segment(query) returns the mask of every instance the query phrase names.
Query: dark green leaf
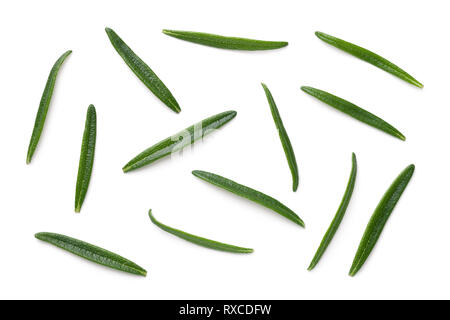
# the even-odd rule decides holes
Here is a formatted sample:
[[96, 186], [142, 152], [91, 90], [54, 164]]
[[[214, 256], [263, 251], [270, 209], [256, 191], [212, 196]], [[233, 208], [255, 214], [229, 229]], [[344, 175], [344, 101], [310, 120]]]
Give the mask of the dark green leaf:
[[109, 251], [85, 242], [64, 235], [53, 233], [42, 232], [35, 234], [35, 237], [40, 240], [44, 241], [88, 260], [111, 268], [130, 273], [143, 276], [146, 276], [147, 272], [141, 267], [129, 260]]
[[420, 88], [424, 88], [422, 84], [401, 68], [382, 57], [368, 50], [343, 40], [334, 37], [321, 32], [315, 32], [316, 36], [320, 39], [327, 43], [352, 55], [377, 67], [399, 78]]
[[291, 172], [293, 183], [293, 189], [294, 193], [297, 190], [299, 182], [299, 176], [297, 164], [294, 152], [288, 135], [284, 127], [283, 123], [276, 105], [271, 93], [265, 84], [261, 83], [265, 92], [277, 130], [278, 130], [279, 135], [285, 154]]
[[216, 250], [229, 252], [236, 253], [252, 253], [254, 249], [240, 247], [219, 242], [194, 235], [172, 228], [163, 224], [156, 220], [152, 214], [152, 210], [149, 210], [149, 216], [152, 222], [161, 229], [178, 237], [195, 244], [208, 248]]
[[238, 114], [234, 111], [228, 111], [213, 116], [203, 120], [170, 137], [165, 139], [145, 150], [127, 163], [123, 168], [124, 173], [125, 172], [131, 171], [142, 167], [168, 155], [176, 152], [200, 139], [214, 131], [214, 130], [219, 128], [234, 118]]
[[110, 28], [105, 28], [106, 32], [113, 46], [128, 66], [135, 74], [147, 87], [158, 98], [171, 109], [177, 113], [181, 111], [180, 107], [170, 91], [146, 63], [138, 57], [118, 35]]
[[378, 240], [387, 221], [408, 184], [415, 170], [415, 166], [411, 164], [399, 175], [386, 192], [375, 210], [366, 228], [353, 261], [352, 265], [349, 272], [349, 276], [354, 276], [364, 264]]
[[357, 163], [355, 154], [353, 152], [352, 157], [352, 167], [346, 190], [343, 197], [340, 205], [326, 233], [325, 234], [319, 247], [308, 268], [308, 270], [312, 270], [317, 264], [320, 260], [334, 236], [345, 214], [352, 195], [355, 184], [357, 171]]
[[83, 203], [88, 189], [92, 171], [94, 160], [96, 140], [96, 111], [94, 106], [90, 105], [88, 108], [86, 117], [85, 126], [82, 143], [76, 187], [75, 206], [75, 212], [80, 212]]
[[235, 182], [231, 180], [215, 174], [203, 171], [196, 170], [191, 173], [195, 176], [203, 180], [219, 187], [233, 193], [237, 195], [248, 199], [272, 210], [292, 221], [297, 224], [303, 227], [305, 226], [303, 220], [290, 209], [277, 200], [263, 193], [248, 187]]
[[34, 153], [39, 141], [45, 122], [46, 117], [52, 96], [54, 89], [58, 72], [66, 58], [73, 52], [69, 50], [62, 55], [55, 63], [51, 70], [42, 96], [36, 117], [34, 126], [28, 149], [27, 156], [27, 164], [31, 162]]
[[404, 135], [394, 127], [382, 119], [363, 109], [357, 106], [350, 102], [324, 91], [310, 87], [303, 86], [301, 88], [303, 91], [316, 98], [336, 109], [356, 119], [382, 131], [388, 134], [400, 139], [404, 141], [406, 139]]
[[226, 49], [237, 50], [248, 50], [252, 51], [257, 50], [267, 50], [278, 49], [287, 46], [288, 42], [272, 41], [266, 41], [232, 37], [227, 37], [213, 34], [187, 31], [167, 30], [163, 30], [164, 34], [183, 40], [207, 46]]

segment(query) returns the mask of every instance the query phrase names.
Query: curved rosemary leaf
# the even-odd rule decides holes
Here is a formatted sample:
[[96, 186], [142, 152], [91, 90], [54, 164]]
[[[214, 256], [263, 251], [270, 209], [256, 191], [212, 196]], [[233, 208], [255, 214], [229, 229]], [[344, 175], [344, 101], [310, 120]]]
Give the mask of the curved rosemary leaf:
[[142, 276], [146, 276], [147, 272], [142, 268], [133, 262], [107, 250], [101, 248], [85, 242], [64, 235], [53, 233], [42, 232], [35, 234], [35, 238], [49, 243], [76, 255], [96, 263], [105, 266], [118, 270]]
[[231, 120], [237, 115], [236, 111], [228, 111], [210, 117], [199, 122], [172, 136], [165, 139], [145, 150], [127, 163], [123, 168], [123, 172], [128, 172], [142, 167], [151, 163], [172, 153], [174, 153], [202, 138], [225, 124]]
[[113, 46], [128, 66], [156, 97], [161, 100], [164, 104], [177, 113], [181, 111], [180, 107], [170, 91], [146, 63], [140, 59], [116, 33], [111, 28], [105, 28], [106, 32]]
[[263, 193], [243, 185], [221, 176], [212, 173], [196, 170], [191, 173], [197, 177], [203, 180], [242, 197], [246, 198], [249, 200], [257, 203], [276, 212], [281, 215], [299, 225], [305, 227], [304, 223], [301, 218], [290, 209], [277, 200]]
[[95, 152], [96, 138], [96, 112], [95, 107], [91, 104], [88, 108], [86, 117], [85, 126], [82, 142], [81, 152], [80, 156], [78, 173], [77, 177], [75, 201], [75, 212], [80, 212], [83, 203], [88, 189], [92, 171], [94, 159]]
[[55, 63], [50, 72], [40, 103], [36, 117], [34, 126], [28, 149], [26, 162], [28, 165], [31, 161], [34, 153], [37, 146], [44, 126], [47, 113], [50, 103], [54, 89], [58, 72], [60, 68], [65, 60], [73, 51], [69, 50], [64, 53]]
[[278, 130], [279, 135], [286, 157], [291, 172], [293, 183], [293, 189], [294, 193], [297, 190], [299, 182], [299, 177], [297, 164], [294, 152], [288, 135], [284, 127], [283, 123], [276, 105], [271, 93], [267, 87], [263, 82], [262, 86], [265, 92], [277, 130]]
[[219, 242], [194, 235], [175, 229], [161, 223], [155, 219], [152, 213], [151, 208], [149, 211], [149, 216], [153, 224], [154, 224], [161, 229], [178, 237], [195, 244], [208, 248], [216, 250], [229, 252], [236, 253], [252, 253], [254, 249], [240, 247]]
[[399, 175], [386, 192], [376, 208], [366, 228], [353, 261], [352, 265], [349, 272], [349, 276], [354, 276], [361, 268], [370, 254], [380, 236], [387, 221], [408, 184], [415, 170], [415, 166], [411, 164], [403, 171]]
[[353, 152], [352, 157], [352, 167], [346, 190], [343, 197], [340, 205], [337, 212], [322, 240], [319, 247], [308, 268], [308, 270], [312, 270], [317, 264], [326, 250], [329, 244], [333, 238], [345, 214], [352, 195], [355, 184], [357, 171], [357, 163], [355, 154]]
[[357, 106], [350, 102], [324, 91], [310, 87], [304, 86], [300, 89], [318, 99], [336, 109], [356, 119], [382, 131], [388, 134], [400, 139], [404, 141], [406, 139], [405, 136], [394, 127], [382, 119], [367, 111]]
[[371, 64], [401, 79], [420, 88], [424, 88], [422, 84], [401, 68], [382, 57], [368, 50], [343, 40], [321, 32], [315, 32], [316, 36], [323, 41], [354, 56]]
[[191, 42], [207, 46], [218, 48], [236, 50], [246, 50], [250, 51], [261, 50], [267, 50], [278, 49], [287, 46], [289, 42], [255, 40], [235, 37], [229, 37], [206, 33], [189, 31], [167, 30], [163, 30], [163, 33], [172, 37]]

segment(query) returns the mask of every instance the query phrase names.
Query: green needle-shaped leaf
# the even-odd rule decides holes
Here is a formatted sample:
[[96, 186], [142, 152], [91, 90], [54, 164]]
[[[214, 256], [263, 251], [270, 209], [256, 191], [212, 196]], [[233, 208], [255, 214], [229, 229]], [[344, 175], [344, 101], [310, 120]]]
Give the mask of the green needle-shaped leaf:
[[256, 40], [250, 39], [233, 37], [229, 37], [206, 33], [186, 31], [170, 30], [163, 30], [163, 33], [172, 37], [191, 42], [207, 46], [218, 48], [236, 50], [245, 50], [249, 51], [278, 49], [287, 46], [289, 42]]
[[153, 94], [161, 100], [164, 104], [177, 113], [179, 113], [181, 110], [175, 98], [165, 85], [145, 62], [139, 58], [117, 34], [111, 28], [105, 28], [106, 32], [113, 46], [128, 66], [135, 74], [147, 87]]
[[357, 171], [357, 163], [355, 154], [353, 152], [352, 157], [352, 167], [346, 190], [345, 191], [343, 198], [334, 218], [331, 223], [321, 242], [319, 247], [308, 268], [308, 270], [312, 270], [317, 264], [326, 250], [328, 246], [332, 240], [345, 214], [352, 195], [355, 184]]
[[304, 86], [300, 88], [305, 92], [314, 97], [334, 108], [356, 119], [382, 131], [388, 134], [400, 139], [404, 141], [406, 137], [399, 131], [394, 127], [382, 119], [367, 111], [357, 106], [350, 102], [324, 91], [310, 87]]
[[401, 68], [382, 57], [377, 54], [356, 45], [340, 39], [334, 37], [321, 32], [315, 32], [316, 36], [320, 39], [327, 43], [352, 55], [377, 67], [403, 80], [420, 88], [423, 88], [423, 85], [413, 77]]
[[294, 193], [297, 190], [299, 182], [299, 176], [297, 164], [294, 152], [288, 135], [284, 127], [283, 123], [276, 105], [271, 93], [267, 87], [263, 82], [262, 86], [265, 92], [271, 110], [272, 116], [279, 134], [280, 139], [284, 150], [289, 167], [291, 172], [293, 183], [293, 188]]
[[94, 106], [90, 105], [88, 108], [86, 117], [85, 126], [82, 143], [76, 187], [75, 204], [75, 212], [80, 212], [83, 203], [88, 189], [92, 171], [94, 160], [96, 140], [96, 111]]
[[349, 272], [349, 276], [354, 276], [364, 264], [378, 240], [387, 221], [408, 184], [415, 170], [415, 166], [411, 164], [399, 175], [386, 192], [376, 208], [366, 228], [353, 261], [352, 265]]
[[213, 116], [203, 120], [170, 137], [165, 139], [145, 150], [127, 163], [123, 168], [123, 172], [128, 172], [142, 167], [168, 155], [176, 152], [200, 139], [221, 127], [235, 117], [237, 113], [234, 111], [228, 111]]
[[105, 266], [122, 271], [142, 276], [146, 276], [147, 272], [142, 268], [133, 262], [107, 250], [101, 248], [85, 242], [64, 235], [53, 233], [42, 232], [35, 234], [35, 237], [40, 240], [47, 242], [62, 249], [86, 259], [99, 264]]
[[178, 237], [195, 244], [208, 248], [216, 250], [229, 252], [236, 253], [252, 253], [254, 249], [240, 247], [219, 242], [194, 235], [175, 229], [163, 224], [156, 220], [152, 214], [152, 210], [149, 210], [149, 216], [152, 222], [161, 229]]
[[242, 197], [259, 204], [274, 211], [297, 224], [303, 227], [305, 226], [301, 218], [290, 209], [277, 200], [263, 193], [218, 175], [203, 171], [196, 170], [191, 173], [197, 177], [203, 180]]
[[45, 122], [46, 117], [49, 107], [54, 89], [58, 72], [66, 58], [73, 52], [69, 50], [62, 55], [55, 63], [51, 70], [40, 102], [39, 108], [37, 113], [33, 130], [28, 149], [26, 162], [27, 164], [31, 162], [34, 153], [39, 141]]

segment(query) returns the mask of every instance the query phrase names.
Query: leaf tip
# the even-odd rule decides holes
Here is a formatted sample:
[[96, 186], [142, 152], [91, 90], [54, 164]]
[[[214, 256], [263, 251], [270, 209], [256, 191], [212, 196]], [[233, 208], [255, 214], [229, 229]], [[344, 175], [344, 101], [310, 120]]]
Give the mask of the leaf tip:
[[424, 85], [415, 79], [411, 77], [410, 81], [409, 82], [415, 86], [422, 89], [424, 86]]
[[296, 192], [298, 188], [299, 182], [298, 184], [298, 180], [297, 180], [293, 182], [293, 192]]
[[294, 222], [301, 226], [301, 227], [305, 228], [305, 224], [301, 218], [297, 217], [297, 218]]
[[115, 34], [114, 30], [108, 27], [106, 27], [105, 30], [107, 34], [107, 35], [112, 42], [112, 40]]
[[181, 112], [181, 109], [178, 104], [176, 105], [175, 106], [174, 104], [173, 109], [177, 114]]
[[348, 274], [349, 276], [354, 277], [361, 267], [361, 264], [360, 266], [357, 260], [355, 261], [354, 261], [350, 269]]
[[207, 172], [199, 170], [193, 170], [192, 173], [194, 176], [200, 179], [205, 180], [205, 176], [207, 175]]
[[308, 93], [309, 93], [309, 92], [311, 88], [312, 87], [306, 86], [301, 86], [301, 88], [300, 89], [305, 92]]
[[36, 239], [38, 239], [42, 241], [45, 241], [47, 235], [48, 237], [49, 233], [47, 232], [39, 232], [34, 235]]
[[71, 50], [69, 50], [65, 52], [62, 56], [62, 60], [65, 61], [70, 55], [71, 57], [71, 55], [73, 51]]
[[148, 214], [149, 217], [152, 222], [156, 222], [154, 221], [156, 220], [154, 216], [153, 217], [152, 209], [149, 209]]
[[316, 37], [323, 41], [326, 41], [326, 38], [329, 37], [328, 35], [322, 32], [318, 31], [315, 32]]
[[410, 164], [407, 168], [407, 170], [411, 170], [413, 173], [415, 170], [415, 165], [414, 164]]
[[229, 113], [232, 117], [233, 118], [237, 115], [237, 111], [232, 110], [230, 111], [229, 112]]
[[175, 99], [174, 97], [167, 102], [164, 103], [172, 110], [177, 113], [177, 114], [181, 112], [181, 109], [178, 103]]

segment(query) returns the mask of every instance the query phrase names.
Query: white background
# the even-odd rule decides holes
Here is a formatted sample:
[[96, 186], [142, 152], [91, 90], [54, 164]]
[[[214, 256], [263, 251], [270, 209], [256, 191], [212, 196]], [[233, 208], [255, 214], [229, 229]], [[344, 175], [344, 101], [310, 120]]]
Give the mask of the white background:
[[[0, 211], [0, 298], [69, 298], [222, 299], [405, 298], [448, 298], [450, 260], [448, 248], [450, 159], [449, 132], [449, 6], [447, 1], [262, 1], [73, 1], [17, 1], [0, 2], [1, 53], [0, 66], [0, 134], [1, 140]], [[169, 158], [127, 175], [120, 168], [143, 149], [206, 117], [229, 109], [239, 112], [233, 121], [175, 160]], [[347, 274], [363, 232], [377, 203], [396, 176], [410, 163], [416, 164], [416, 172], [366, 264], [353, 279]], [[93, 264], [33, 238], [34, 233], [43, 231], [63, 233], [114, 251], [148, 269], [147, 278], [130, 275]], [[143, 60], [147, 62], [171, 90], [183, 110], [177, 115], [162, 104], [133, 74], [111, 46], [103, 28], [112, 27]], [[215, 172], [274, 196], [297, 212], [306, 222], [305, 230], [269, 210], [221, 190], [190, 175], [193, 169]], [[171, 38], [161, 33], [162, 28], [198, 31], [260, 39], [289, 41], [288, 48], [263, 52], [237, 52], [206, 47]], [[74, 214], [75, 183], [86, 110], [91, 103], [97, 107], [98, 127], [96, 158], [89, 191], [80, 214]], [[384, 118], [406, 135], [405, 143], [340, 113], [299, 91], [302, 84], [332, 92]], [[401, 66], [425, 85], [423, 91], [318, 40], [313, 33], [319, 30], [369, 48]], [[56, 59], [67, 49], [73, 50], [60, 72], [42, 136], [31, 164], [25, 165], [26, 153], [38, 105], [49, 72]], [[351, 165], [351, 151], [356, 153], [359, 166], [355, 190], [345, 217], [331, 245], [314, 271], [308, 272], [307, 267], [340, 202], [347, 183]], [[198, 247], [166, 233], [152, 225], [146, 213], [150, 207], [160, 221], [194, 234], [255, 249], [252, 255], [229, 254]], [[296, 194], [291, 191], [291, 177], [260, 81], [266, 83], [271, 90], [293, 144], [300, 171], [300, 185]]]

